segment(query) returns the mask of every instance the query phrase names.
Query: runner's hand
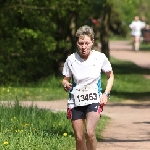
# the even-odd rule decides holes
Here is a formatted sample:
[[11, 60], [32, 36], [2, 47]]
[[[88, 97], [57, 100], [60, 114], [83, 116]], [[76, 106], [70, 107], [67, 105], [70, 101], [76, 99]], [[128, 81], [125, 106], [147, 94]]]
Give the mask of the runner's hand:
[[108, 101], [108, 96], [107, 98], [106, 94], [102, 94], [101, 98], [100, 99], [100, 104], [101, 106], [105, 106], [106, 105]]
[[72, 87], [72, 84], [68, 82], [68, 84], [67, 82], [64, 86], [64, 90], [68, 92]]

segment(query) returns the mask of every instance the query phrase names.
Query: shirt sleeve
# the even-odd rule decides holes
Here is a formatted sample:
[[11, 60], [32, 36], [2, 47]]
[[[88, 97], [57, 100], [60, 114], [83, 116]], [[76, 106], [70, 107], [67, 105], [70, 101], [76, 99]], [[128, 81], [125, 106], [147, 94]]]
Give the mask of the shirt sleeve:
[[68, 64], [68, 58], [64, 64], [64, 65], [63, 69], [62, 74], [67, 77], [71, 77], [72, 74]]
[[130, 25], [129, 23], [129, 27], [132, 28], [133, 28], [133, 23], [132, 21]]
[[103, 54], [104, 58], [102, 69], [102, 71], [107, 72], [111, 71], [112, 69], [110, 62], [106, 56], [107, 55]]

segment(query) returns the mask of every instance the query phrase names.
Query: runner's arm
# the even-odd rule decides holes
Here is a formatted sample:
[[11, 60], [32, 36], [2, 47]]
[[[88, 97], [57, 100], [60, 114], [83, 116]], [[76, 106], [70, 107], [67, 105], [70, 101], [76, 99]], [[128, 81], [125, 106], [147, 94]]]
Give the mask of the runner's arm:
[[107, 79], [107, 83], [105, 91], [102, 95], [101, 98], [100, 102], [101, 106], [103, 106], [107, 104], [108, 100], [108, 95], [106, 95], [106, 93], [109, 94], [113, 85], [114, 80], [114, 76], [113, 71], [108, 71], [110, 72], [106, 72]]
[[114, 76], [113, 71], [109, 71], [111, 72], [106, 72], [107, 79], [107, 83], [106, 87], [105, 92], [110, 93], [111, 90], [113, 85], [114, 80]]

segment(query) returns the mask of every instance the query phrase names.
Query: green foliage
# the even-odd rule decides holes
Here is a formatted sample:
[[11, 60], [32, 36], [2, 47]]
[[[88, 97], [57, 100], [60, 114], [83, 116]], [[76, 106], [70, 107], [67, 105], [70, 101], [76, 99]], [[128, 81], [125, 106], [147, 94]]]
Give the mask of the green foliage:
[[74, 1], [63, 0], [55, 1], [54, 0], [48, 1], [31, 0], [29, 1], [11, 1], [11, 3], [6, 1], [1, 3], [1, 12], [0, 37], [1, 35], [0, 43], [1, 47], [0, 56], [1, 54], [0, 62], [1, 66], [0, 67], [1, 84], [7, 84], [11, 82], [15, 83], [23, 83], [35, 81], [48, 76], [53, 73], [54, 74], [58, 73], [59, 63], [65, 61], [66, 57], [76, 49], [75, 44], [75, 39], [74, 35], [77, 27], [84, 24], [91, 13], [96, 13], [93, 10], [97, 3], [97, 1]]
[[[120, 28], [119, 29], [122, 34], [122, 36], [126, 36], [130, 32], [129, 25], [130, 24], [133, 19], [134, 21], [134, 16], [139, 15], [141, 20], [143, 15], [144, 17], [145, 15], [146, 21], [148, 24], [150, 20], [150, 18], [149, 20], [150, 16], [149, 13], [147, 13], [149, 9], [150, 5], [150, 1], [146, 0], [147, 1], [143, 0], [135, 0], [137, 1], [129, 0], [121, 0], [123, 1], [117, 0], [112, 1], [114, 2], [114, 6], [113, 8], [114, 12], [115, 12], [113, 16], [112, 17], [112, 21], [111, 21], [112, 23], [115, 18], [115, 20], [117, 19], [120, 24]], [[114, 15], [116, 14], [117, 12], [117, 15]]]
[[[0, 75], [1, 76], [0, 81], [1, 85], [5, 85], [11, 82], [14, 83], [26, 83], [34, 81], [35, 82], [42, 78], [46, 77], [52, 74], [57, 74], [59, 70], [59, 63], [64, 62], [68, 55], [76, 50], [75, 32], [78, 27], [82, 25], [87, 24], [93, 26], [95, 33], [99, 32], [101, 23], [102, 16], [104, 11], [104, 6], [109, 3], [111, 7], [111, 15], [110, 28], [113, 33], [118, 34], [126, 35], [129, 30], [128, 25], [132, 20], [135, 14], [142, 10], [141, 15], [145, 15], [148, 19], [149, 16], [148, 11], [150, 5], [150, 1], [138, 0], [134, 1], [130, 0], [112, 0], [93, 0], [95, 1], [87, 0], [71, 0], [73, 1], [65, 0], [61, 0], [57, 1], [53, 0], [49, 1], [31, 0], [17, 1], [13, 0], [11, 1], [3, 1], [0, 3], [1, 13], [0, 17], [1, 21], [0, 28]], [[91, 20], [92, 17], [99, 20], [99, 25], [96, 29]], [[96, 38], [99, 38], [99, 34], [98, 34]]]

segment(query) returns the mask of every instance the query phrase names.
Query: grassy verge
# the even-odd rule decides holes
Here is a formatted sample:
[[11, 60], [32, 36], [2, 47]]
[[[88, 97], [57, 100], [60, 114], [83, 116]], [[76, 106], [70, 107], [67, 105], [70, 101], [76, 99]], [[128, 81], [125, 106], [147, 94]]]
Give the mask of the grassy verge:
[[36, 101], [49, 101], [61, 99], [67, 99], [68, 94], [65, 92], [64, 91], [61, 85], [61, 83], [62, 77], [58, 77], [52, 76], [48, 78], [47, 78], [40, 82], [35, 84], [29, 84], [25, 86], [23, 85], [17, 85], [5, 87], [1, 86], [0, 89], [0, 100], [3, 101], [13, 101], [17, 100], [22, 101], [31, 101], [29, 100]]
[[[150, 80], [144, 78], [143, 75], [150, 75], [150, 69], [145, 69], [141, 68], [130, 62], [126, 61], [120, 61], [113, 58], [112, 57], [110, 61], [111, 61], [115, 76], [115, 80], [114, 85], [111, 92], [111, 97], [110, 101], [120, 101], [128, 99], [137, 100], [137, 101], [142, 100], [149, 100], [150, 98]], [[62, 89], [61, 83], [62, 77], [55, 77], [53, 76], [48, 78], [41, 81], [35, 85], [21, 86], [21, 85], [5, 87], [0, 86], [0, 99], [1, 101], [16, 100], [22, 101], [22, 100], [26, 101], [29, 100], [36, 101], [34, 100], [45, 101], [49, 101], [61, 99], [67, 99], [68, 97], [68, 93], [64, 92], [63, 87]], [[102, 76], [102, 82], [103, 90], [106, 84], [106, 77], [103, 73]]]
[[109, 40], [114, 41], [120, 41], [118, 40], [122, 41], [120, 40], [127, 41], [131, 39], [131, 36], [124, 37], [120, 36], [113, 36], [115, 35], [111, 36], [110, 35]]
[[150, 75], [150, 69], [144, 69], [130, 62], [126, 61], [119, 61], [115, 59], [111, 58], [111, 61], [115, 76], [115, 79], [113, 88], [111, 92], [112, 94], [110, 102], [111, 101], [115, 101], [130, 100], [143, 101], [150, 100], [150, 80], [147, 79], [142, 76], [146, 74], [149, 75]]
[[108, 125], [111, 118], [108, 117], [104, 115], [102, 115], [98, 123], [96, 130], [96, 136], [98, 141], [102, 140], [103, 138], [102, 133], [106, 127]]
[[[40, 109], [31, 106], [28, 108], [20, 106], [18, 102], [17, 101], [13, 107], [12, 105], [4, 106], [5, 105], [0, 106], [0, 122], [1, 120], [0, 129], [0, 149], [6, 150], [18, 150], [22, 149], [27, 150], [40, 150], [38, 149], [46, 150], [50, 150], [48, 149], [55, 150], [67, 150], [67, 149], [71, 150], [75, 149], [75, 143], [74, 136], [70, 121], [66, 119], [66, 113], [64, 112], [60, 112], [54, 113], [44, 109]], [[104, 116], [103, 115], [99, 121], [96, 132], [97, 138], [100, 139], [102, 138], [101, 133], [105, 127], [107, 122], [108, 122], [108, 117]]]
[[45, 150], [50, 150], [48, 149], [55, 150], [64, 150], [68, 149], [72, 150], [74, 147], [74, 140], [72, 128], [69, 120], [66, 119], [66, 114], [63, 112], [54, 113], [49, 111], [50, 110], [39, 109], [35, 107], [28, 107], [30, 108], [22, 107], [18, 104], [20, 103], [17, 103], [13, 106], [8, 107], [4, 106], [0, 106], [0, 118], [1, 122], [0, 127], [0, 149], [14, 150], [18, 150], [22, 149], [27, 150], [40, 150], [38, 149]]
[[141, 42], [140, 47], [140, 51], [150, 51], [150, 43], [145, 43]]

